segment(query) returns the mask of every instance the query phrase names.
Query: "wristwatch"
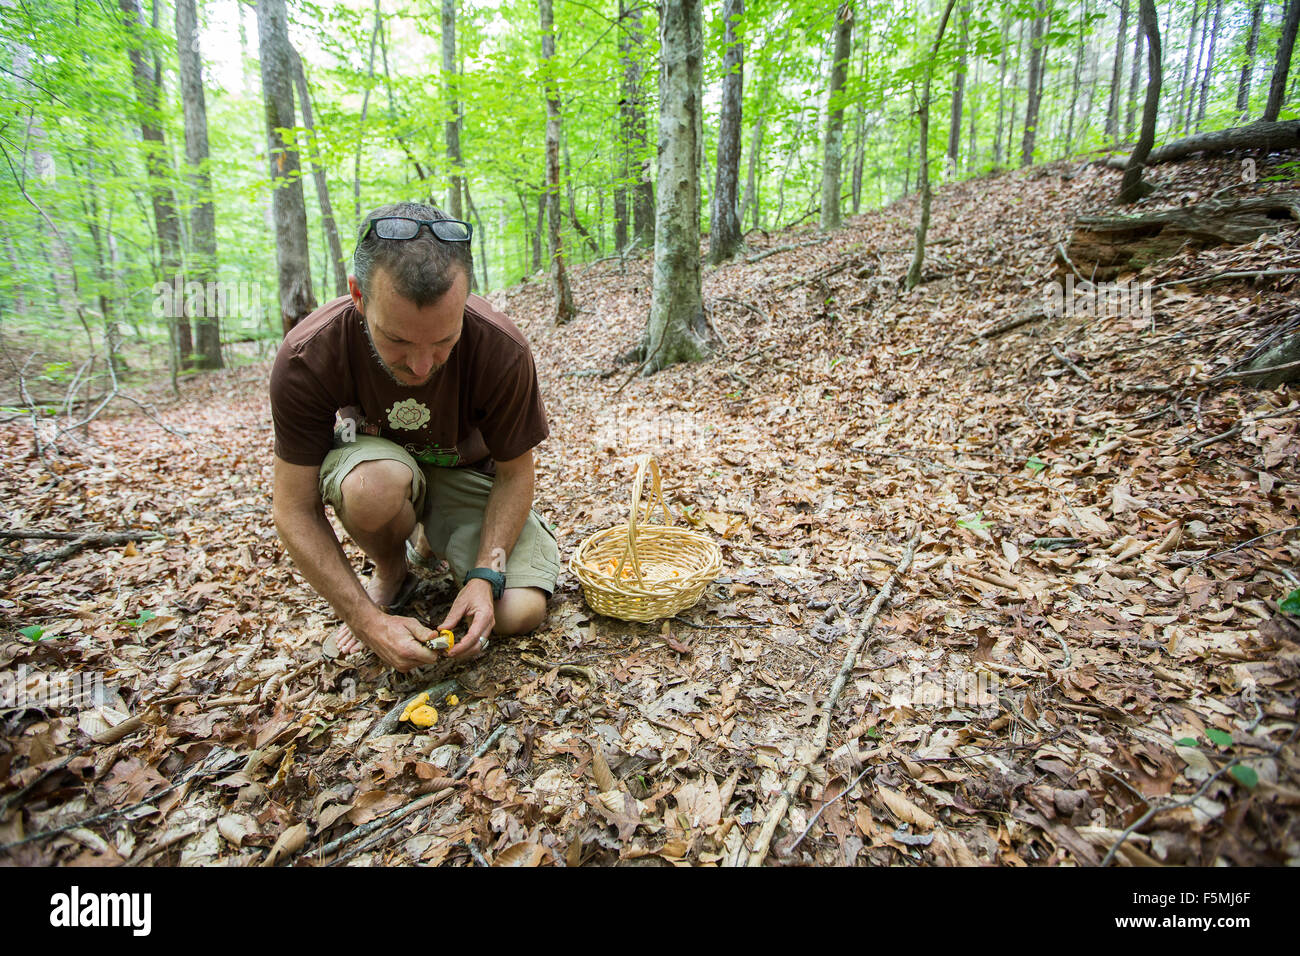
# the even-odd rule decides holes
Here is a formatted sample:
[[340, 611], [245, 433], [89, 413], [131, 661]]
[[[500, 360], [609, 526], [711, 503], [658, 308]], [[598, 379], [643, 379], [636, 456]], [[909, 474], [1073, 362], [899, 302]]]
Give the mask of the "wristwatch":
[[503, 573], [484, 567], [476, 567], [468, 572], [465, 576], [465, 583], [472, 579], [482, 579], [488, 581], [492, 588], [493, 599], [498, 601], [501, 597], [505, 588], [506, 578]]

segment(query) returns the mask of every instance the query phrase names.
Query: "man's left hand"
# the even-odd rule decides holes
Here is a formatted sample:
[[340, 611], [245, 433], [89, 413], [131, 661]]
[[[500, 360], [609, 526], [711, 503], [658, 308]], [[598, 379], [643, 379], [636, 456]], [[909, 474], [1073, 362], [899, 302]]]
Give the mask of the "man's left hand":
[[482, 638], [486, 638], [492, 631], [495, 622], [492, 586], [487, 580], [475, 578], [467, 582], [457, 596], [443, 621], [436, 628], [453, 630], [463, 619], [468, 621], [468, 630], [464, 637], [460, 638], [448, 653], [448, 657], [457, 658], [467, 654], [473, 656]]

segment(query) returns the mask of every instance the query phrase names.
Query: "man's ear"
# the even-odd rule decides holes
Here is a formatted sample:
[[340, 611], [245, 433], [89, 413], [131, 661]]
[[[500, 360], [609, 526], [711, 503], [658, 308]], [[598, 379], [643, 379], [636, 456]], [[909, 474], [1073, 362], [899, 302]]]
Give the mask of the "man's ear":
[[354, 305], [364, 317], [364, 300], [361, 288], [357, 279], [354, 275], [349, 275], [348, 280], [348, 289]]

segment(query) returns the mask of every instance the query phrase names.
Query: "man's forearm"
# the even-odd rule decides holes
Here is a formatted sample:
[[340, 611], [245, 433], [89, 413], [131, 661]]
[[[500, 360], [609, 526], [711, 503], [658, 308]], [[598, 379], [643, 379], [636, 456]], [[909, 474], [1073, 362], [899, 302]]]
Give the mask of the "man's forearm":
[[365, 592], [324, 513], [314, 513], [293, 510], [286, 513], [277, 512], [275, 516], [277, 530], [297, 568], [317, 592], [326, 599], [339, 617], [356, 632], [368, 617], [378, 612], [378, 608]]
[[516, 544], [531, 510], [534, 487], [534, 474], [531, 459], [526, 468], [498, 472], [486, 504], [476, 566], [495, 568], [494, 555], [500, 553], [500, 570], [504, 572], [504, 563]]

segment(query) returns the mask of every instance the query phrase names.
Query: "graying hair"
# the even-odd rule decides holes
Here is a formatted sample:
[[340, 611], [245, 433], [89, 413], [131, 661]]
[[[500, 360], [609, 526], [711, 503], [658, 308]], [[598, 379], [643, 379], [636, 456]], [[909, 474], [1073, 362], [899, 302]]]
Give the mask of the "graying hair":
[[399, 202], [378, 207], [365, 216], [360, 224], [352, 271], [361, 289], [363, 299], [369, 296], [372, 277], [379, 269], [387, 272], [397, 293], [421, 308], [439, 300], [453, 284], [458, 265], [468, 278], [472, 275], [472, 253], [470, 242], [445, 242], [434, 237], [427, 228], [422, 228], [413, 240], [388, 240], [379, 238], [369, 229], [372, 219], [394, 216], [423, 220], [450, 218], [436, 207], [412, 202]]

